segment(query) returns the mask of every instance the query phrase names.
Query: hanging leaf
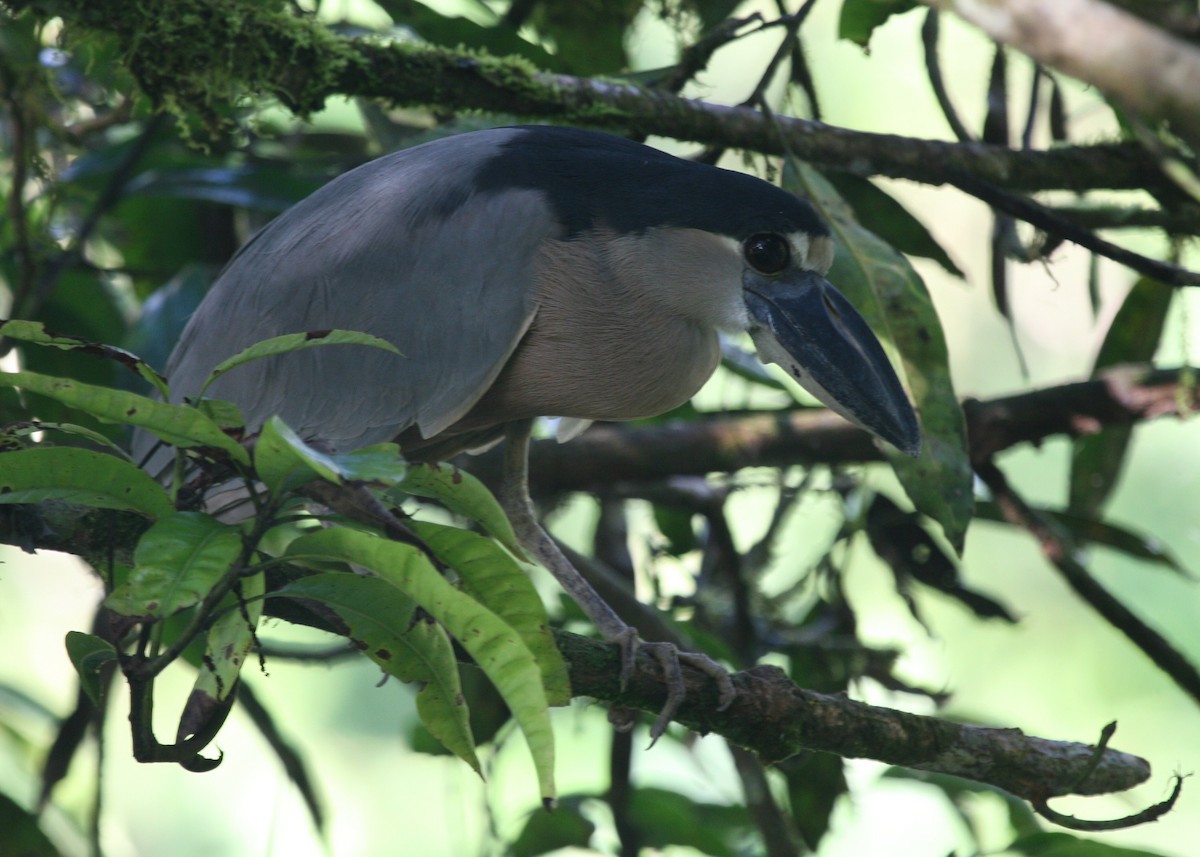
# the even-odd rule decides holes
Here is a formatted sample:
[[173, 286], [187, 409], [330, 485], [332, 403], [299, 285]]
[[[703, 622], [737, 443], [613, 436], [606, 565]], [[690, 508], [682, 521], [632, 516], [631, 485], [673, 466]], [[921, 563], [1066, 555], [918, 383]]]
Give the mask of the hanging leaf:
[[923, 224], [896, 199], [870, 180], [850, 174], [830, 171], [823, 174], [853, 210], [855, 217], [864, 228], [884, 239], [901, 252], [907, 255], [931, 259], [952, 275], [965, 279], [965, 275]]
[[916, 509], [939, 523], [952, 547], [961, 552], [972, 509], [972, 472], [967, 451], [965, 419], [952, 385], [945, 342], [940, 323], [924, 283], [902, 254], [857, 223], [851, 211], [832, 186], [813, 168], [791, 159], [784, 170], [784, 186], [813, 202], [829, 225], [839, 249], [828, 278], [844, 293], [884, 342], [900, 355], [899, 373], [921, 417], [922, 452], [917, 460], [888, 449], [887, 456]]
[[526, 573], [509, 554], [491, 539], [460, 528], [413, 520], [410, 525], [439, 561], [456, 571], [462, 579], [464, 591], [491, 610], [518, 632], [539, 664], [548, 702], [552, 707], [569, 704], [571, 697], [566, 665], [554, 641], [544, 604]]
[[422, 686], [416, 697], [418, 714], [428, 731], [449, 750], [469, 764], [477, 773], [481, 772], [452, 645], [442, 626], [427, 620], [414, 619], [415, 601], [398, 588], [382, 578], [347, 573], [321, 573], [293, 581], [271, 595], [317, 601], [332, 610], [347, 625], [348, 635], [360, 649], [386, 672], [405, 682], [417, 682]]
[[841, 9], [838, 28], [838, 38], [846, 39], [866, 48], [875, 29], [884, 24], [892, 15], [904, 13], [918, 6], [916, 0], [844, 0]]
[[200, 512], [177, 512], [153, 525], [141, 538], [134, 552], [134, 568], [128, 580], [113, 591], [105, 600], [105, 605], [114, 612], [141, 619], [161, 619], [198, 604], [226, 574], [240, 555], [242, 548], [241, 535], [237, 529]]
[[118, 658], [117, 652], [111, 643], [97, 636], [71, 630], [66, 636], [65, 643], [68, 655], [80, 678], [81, 687], [95, 706], [100, 710], [102, 703], [102, 697], [105, 687], [103, 683], [103, 671], [105, 667], [116, 662]]
[[57, 500], [98, 508], [135, 511], [152, 518], [161, 518], [174, 513], [174, 506], [167, 492], [147, 474], [129, 462], [112, 454], [71, 447], [43, 447], [19, 450], [0, 454], [0, 503], [37, 503], [47, 500]]
[[[1093, 366], [1093, 377], [1102, 370], [1119, 364], [1149, 362], [1157, 349], [1175, 292], [1158, 282], [1147, 278], [1139, 278], [1128, 293], [1110, 325]], [[1116, 426], [1096, 434], [1082, 436], [1073, 440], [1068, 509], [1078, 515], [1096, 518], [1109, 498], [1123, 470], [1133, 429], [1127, 426]]]
[[448, 583], [421, 552], [411, 546], [340, 527], [332, 527], [296, 539], [289, 545], [286, 556], [334, 559], [367, 568], [399, 588], [442, 625], [466, 649], [504, 697], [527, 740], [537, 774], [544, 802], [554, 798], [554, 746], [546, 696], [538, 663], [517, 632], [494, 613]]

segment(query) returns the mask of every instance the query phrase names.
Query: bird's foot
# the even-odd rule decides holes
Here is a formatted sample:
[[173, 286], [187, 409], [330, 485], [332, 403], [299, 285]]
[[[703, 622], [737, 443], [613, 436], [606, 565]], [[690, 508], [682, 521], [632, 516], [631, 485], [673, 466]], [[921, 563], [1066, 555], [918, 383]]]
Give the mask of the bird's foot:
[[[728, 671], [713, 659], [703, 654], [681, 651], [674, 643], [642, 641], [632, 627], [626, 626], [622, 631], [613, 635], [610, 641], [618, 643], [621, 653], [620, 685], [623, 690], [632, 676], [638, 652], [645, 651], [657, 661], [662, 670], [667, 690], [667, 698], [651, 729], [651, 747], [664, 733], [686, 697], [686, 688], [681, 665], [685, 663], [711, 677], [718, 688], [718, 711], [723, 711], [731, 705], [736, 695], [736, 690]], [[618, 727], [630, 728], [631, 722], [622, 720]]]

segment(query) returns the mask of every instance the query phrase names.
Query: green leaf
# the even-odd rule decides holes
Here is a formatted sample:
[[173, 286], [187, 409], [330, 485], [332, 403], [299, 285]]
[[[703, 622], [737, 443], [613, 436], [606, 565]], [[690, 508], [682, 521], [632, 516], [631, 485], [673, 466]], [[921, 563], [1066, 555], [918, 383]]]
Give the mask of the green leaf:
[[85, 449], [64, 447], [44, 447], [20, 450], [0, 454], [0, 503], [36, 503], [52, 499], [98, 508], [135, 511], [153, 518], [161, 518], [173, 514], [174, 507], [167, 492], [148, 475], [129, 462], [114, 455]]
[[[1175, 291], [1145, 277], [1139, 279], [1129, 291], [1108, 330], [1093, 367], [1093, 378], [1100, 370], [1121, 364], [1149, 362], [1157, 349]], [[1073, 441], [1068, 508], [1078, 514], [1095, 518], [1110, 496], [1122, 472], [1132, 434], [1132, 427], [1118, 425], [1097, 434], [1078, 437]]]
[[273, 493], [292, 489], [318, 478], [337, 484], [347, 481], [367, 482], [389, 487], [400, 482], [408, 470], [396, 444], [379, 444], [346, 453], [336, 454], [324, 453], [307, 444], [278, 417], [272, 417], [263, 427], [254, 451], [256, 473]]
[[113, 591], [105, 600], [105, 605], [119, 614], [146, 619], [162, 619], [201, 602], [236, 561], [242, 550], [241, 536], [237, 529], [200, 512], [178, 512], [158, 521], [141, 538], [134, 553], [134, 568], [128, 580]]
[[209, 447], [222, 451], [238, 464], [249, 465], [249, 457], [245, 449], [227, 435], [210, 419], [193, 407], [168, 404], [123, 391], [27, 372], [0, 373], [0, 382], [51, 398], [109, 422], [123, 423], [143, 428], [170, 444], [185, 447]]
[[752, 825], [745, 807], [703, 803], [682, 794], [662, 788], [643, 787], [634, 789], [629, 801], [629, 819], [639, 834], [639, 840], [644, 848], [665, 849], [669, 846], [687, 846], [712, 857], [735, 857], [742, 852], [735, 844], [750, 832]]
[[265, 576], [260, 572], [246, 577], [240, 581], [241, 597], [231, 594], [222, 601], [222, 611], [207, 633], [205, 651], [192, 695], [200, 694], [216, 702], [225, 700], [234, 687], [245, 660], [255, 642], [255, 631], [262, 613], [262, 597], [265, 591]]
[[527, 739], [544, 801], [554, 797], [554, 746], [548, 706], [539, 665], [517, 632], [494, 613], [450, 585], [436, 570], [425, 556], [414, 547], [340, 527], [331, 527], [296, 539], [289, 545], [286, 556], [325, 558], [348, 562], [367, 568], [403, 591], [443, 626], [464, 647], [501, 693]]
[[104, 689], [101, 672], [105, 666], [117, 660], [117, 652], [109, 642], [97, 636], [75, 631], [71, 631], [66, 634], [65, 644], [70, 659], [80, 677], [81, 686], [96, 707], [101, 708]]
[[535, 810], [529, 813], [524, 826], [515, 841], [510, 844], [506, 852], [509, 857], [537, 857], [564, 849], [573, 848], [580, 849], [579, 853], [589, 853], [588, 848], [596, 826], [581, 813], [580, 805], [587, 796], [572, 795], [561, 800], [553, 812]]
[[554, 641], [544, 604], [528, 576], [512, 556], [491, 539], [461, 528], [411, 520], [410, 525], [439, 561], [454, 569], [462, 579], [464, 591], [495, 613], [518, 633], [536, 659], [540, 668], [548, 702], [552, 706], [568, 705], [572, 697], [566, 665]]
[[337, 466], [327, 455], [309, 446], [289, 427], [279, 417], [273, 416], [265, 423], [254, 449], [254, 467], [258, 476], [274, 495], [286, 489], [292, 489], [318, 478], [341, 485], [341, 475]]
[[487, 532], [521, 560], [528, 560], [527, 554], [520, 545], [510, 522], [501, 505], [483, 483], [470, 474], [449, 463], [432, 463], [411, 466], [397, 487], [408, 494], [437, 500], [453, 512], [478, 523]]
[[856, 218], [862, 226], [885, 240], [902, 253], [933, 260], [950, 273], [961, 278], [966, 277], [924, 225], [897, 200], [870, 180], [848, 173], [828, 172], [823, 174], [853, 210]]
[[838, 34], [840, 38], [849, 40], [866, 48], [874, 30], [883, 24], [893, 15], [908, 11], [917, 5], [916, 0], [844, 0], [841, 10]]
[[461, 689], [461, 683], [452, 645], [442, 626], [427, 620], [413, 620], [416, 603], [396, 586], [381, 578], [345, 573], [321, 573], [293, 581], [271, 595], [318, 601], [329, 608], [347, 625], [349, 638], [386, 672], [405, 682], [417, 682], [423, 685], [416, 698], [418, 712], [426, 729], [449, 750], [464, 760], [477, 772], [481, 771]]
[[812, 201], [829, 225], [839, 250], [828, 278], [850, 300], [884, 342], [898, 352], [901, 365], [898, 372], [915, 403], [921, 421], [922, 453], [916, 460], [888, 448], [888, 459], [916, 509], [939, 523], [951, 545], [961, 553], [972, 510], [972, 471], [967, 450], [965, 420], [952, 384], [945, 341], [940, 322], [923, 281], [903, 255], [857, 223], [844, 201], [818, 171], [800, 162], [789, 160], [784, 172], [785, 186]]
[[0, 323], [0, 336], [29, 343], [50, 347], [65, 351], [77, 351], [109, 359], [133, 370], [154, 387], [165, 397], [167, 392], [164, 378], [144, 361], [126, 350], [75, 336], [58, 335], [47, 332], [43, 323], [18, 320], [10, 320]]
[[315, 330], [302, 333], [285, 334], [267, 339], [254, 344], [221, 362], [213, 369], [201, 390], [200, 394], [221, 375], [238, 366], [263, 358], [297, 351], [312, 347], [335, 345], [355, 345], [379, 348], [402, 356], [396, 347], [384, 339], [362, 332], [342, 330]]
[[6, 853], [15, 857], [61, 857], [61, 853], [40, 828], [38, 822], [38, 815], [27, 811], [5, 794], [0, 793], [0, 835]]
[[1004, 854], [1023, 855], [1027, 857], [1165, 857], [1161, 853], [1111, 846], [1095, 840], [1081, 838], [1067, 832], [1040, 832], [1017, 840], [1004, 849]]

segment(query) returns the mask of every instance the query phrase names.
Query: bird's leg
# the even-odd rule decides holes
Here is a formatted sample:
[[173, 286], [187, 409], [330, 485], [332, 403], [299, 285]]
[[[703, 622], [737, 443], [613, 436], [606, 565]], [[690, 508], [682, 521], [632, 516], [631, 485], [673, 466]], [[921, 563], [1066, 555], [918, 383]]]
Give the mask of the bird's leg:
[[522, 420], [510, 424], [506, 432], [501, 500], [518, 539], [552, 574], [593, 623], [606, 641], [618, 643], [622, 651], [620, 681], [623, 689], [631, 675], [638, 650], [645, 647], [662, 667], [667, 686], [667, 700], [650, 733], [655, 741], [664, 731], [687, 693], [679, 663], [685, 662], [710, 675], [718, 685], [720, 711], [730, 705], [736, 693], [728, 671], [703, 654], [682, 652], [672, 643], [647, 643], [640, 640], [635, 629], [623, 621], [567, 558], [537, 519], [528, 488], [528, 453], [532, 420]]

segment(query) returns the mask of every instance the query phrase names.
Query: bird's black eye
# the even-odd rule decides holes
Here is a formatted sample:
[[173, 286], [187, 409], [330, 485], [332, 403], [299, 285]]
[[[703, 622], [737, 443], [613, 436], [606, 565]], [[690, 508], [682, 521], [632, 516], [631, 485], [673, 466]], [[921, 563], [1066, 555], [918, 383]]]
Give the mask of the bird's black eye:
[[771, 233], [754, 234], [743, 242], [742, 248], [744, 257], [751, 267], [761, 274], [770, 275], [780, 274], [788, 265], [791, 258], [790, 246], [787, 240], [779, 235]]

